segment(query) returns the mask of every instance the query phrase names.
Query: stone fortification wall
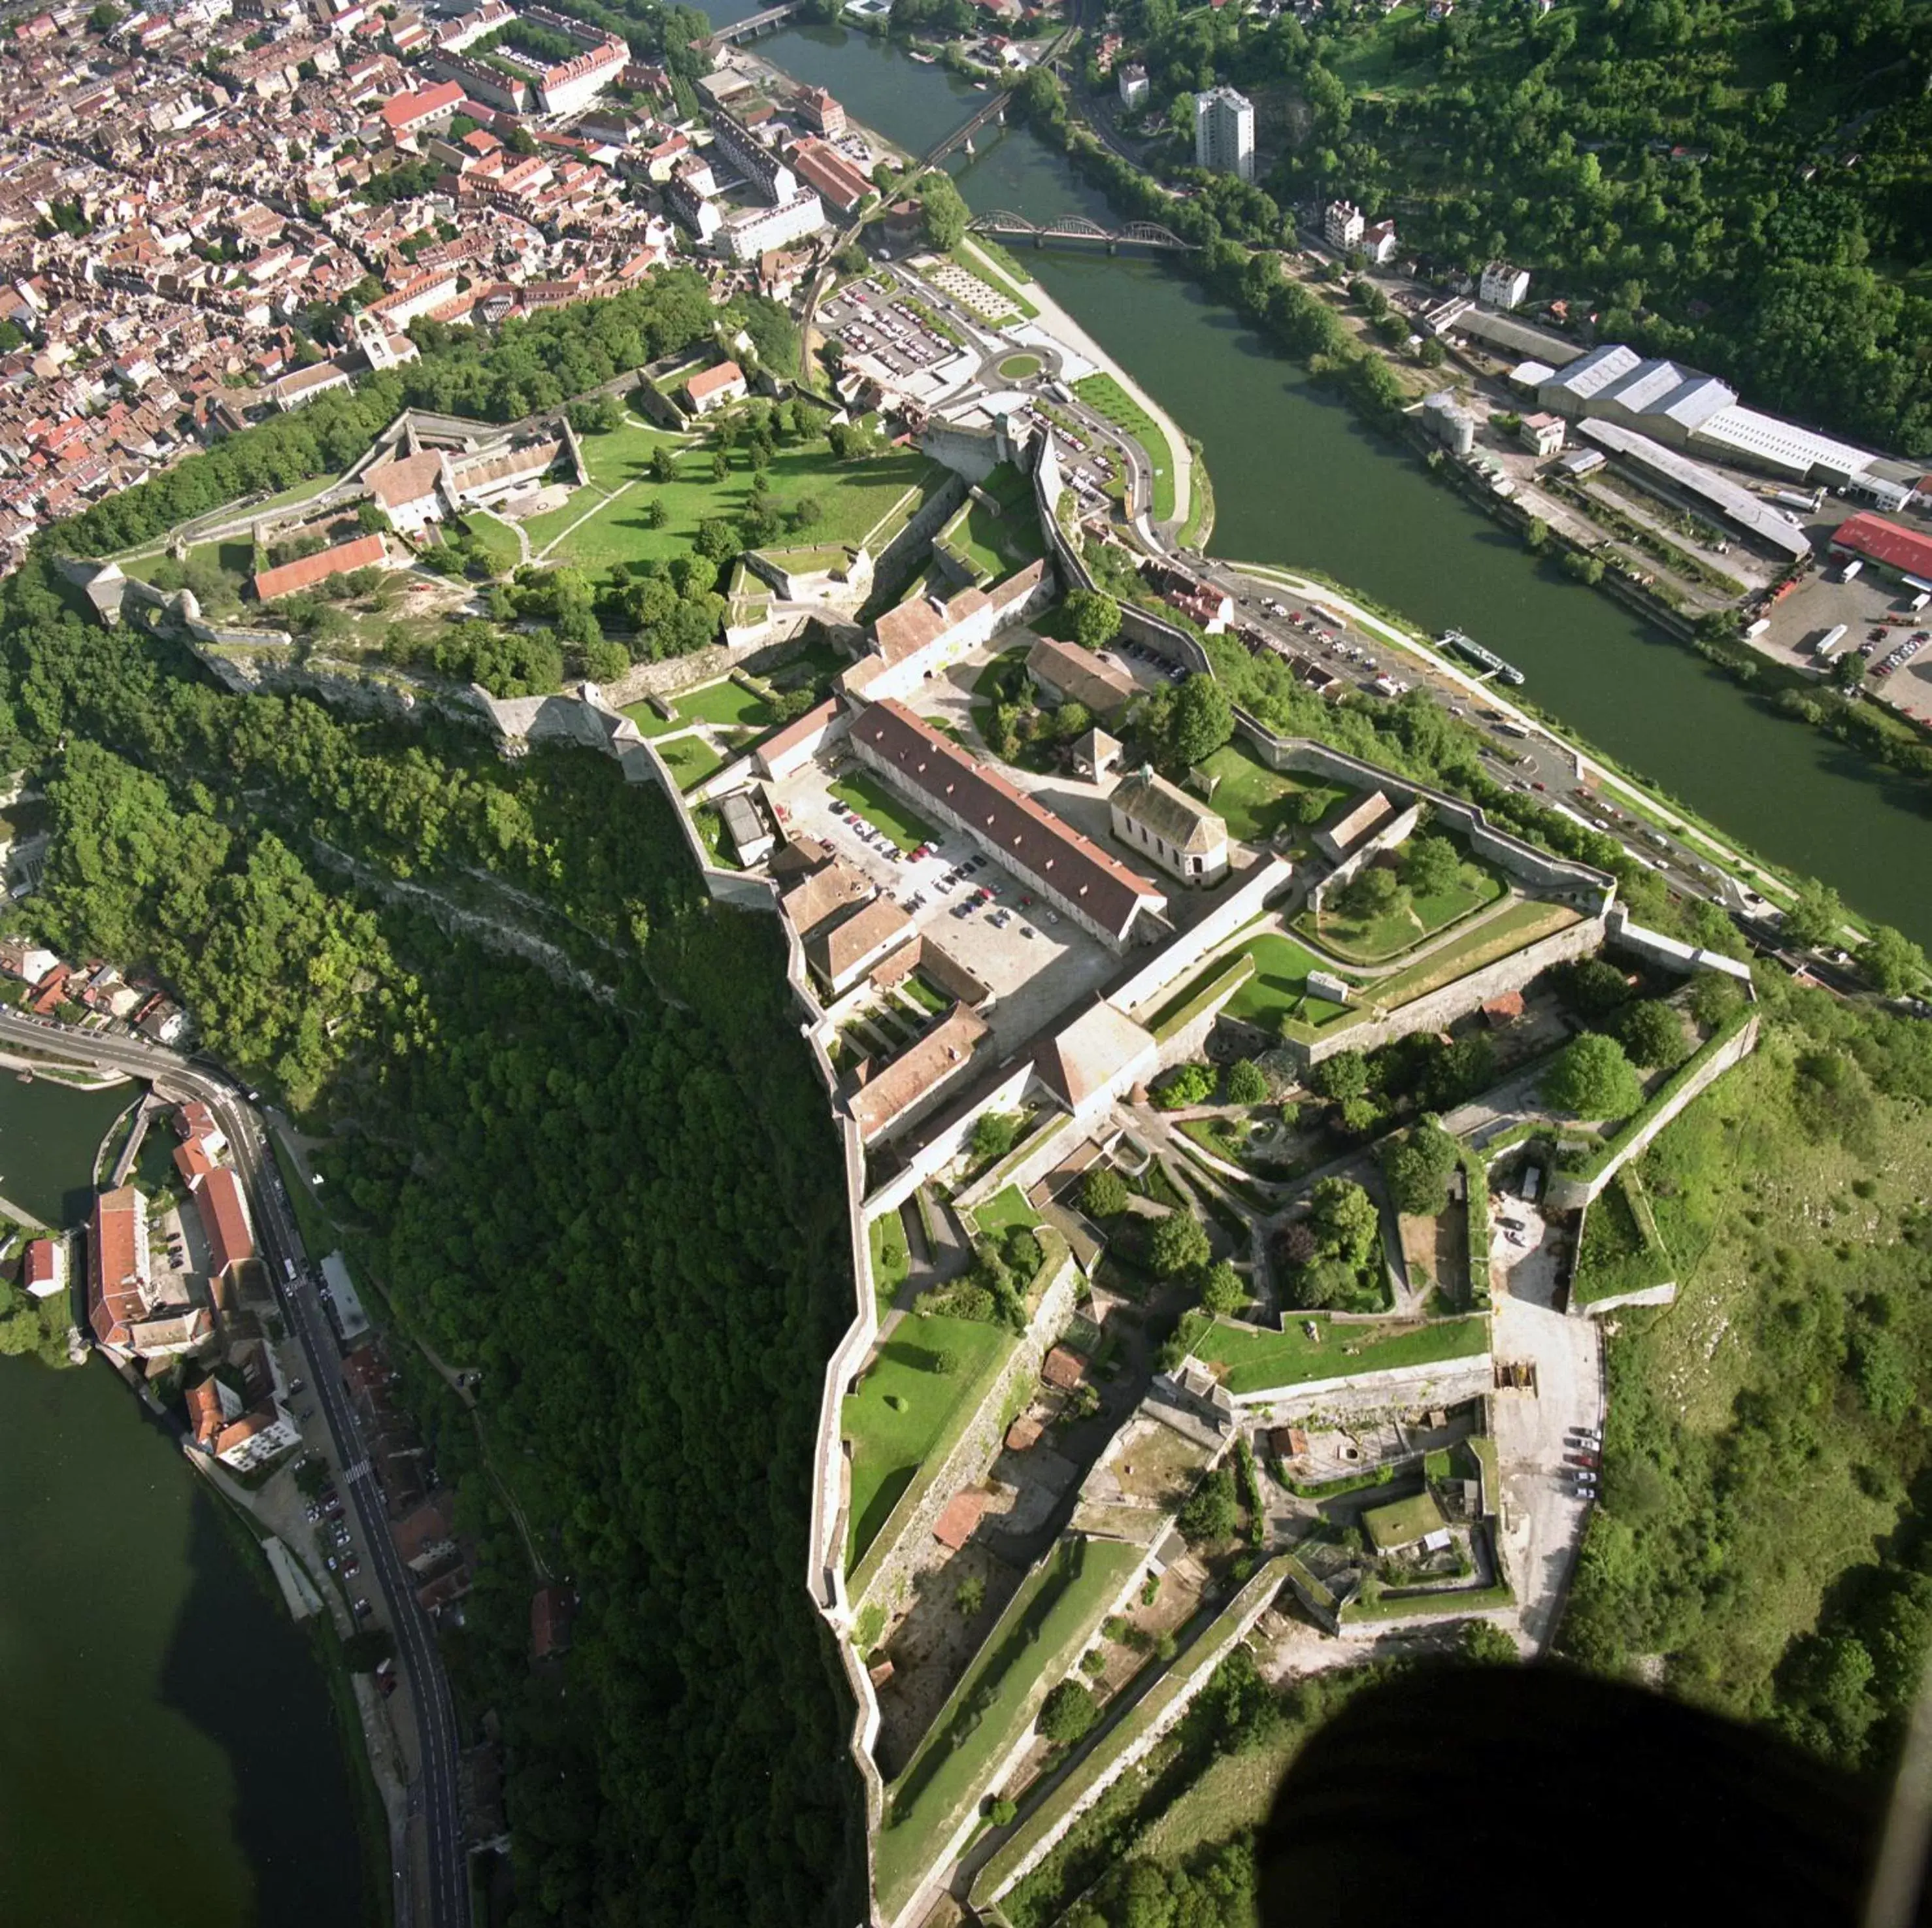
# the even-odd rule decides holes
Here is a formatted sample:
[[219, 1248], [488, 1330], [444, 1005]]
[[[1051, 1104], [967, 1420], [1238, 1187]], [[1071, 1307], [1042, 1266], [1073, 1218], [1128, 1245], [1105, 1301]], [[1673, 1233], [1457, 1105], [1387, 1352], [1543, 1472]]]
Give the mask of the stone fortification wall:
[[1008, 445], [1002, 433], [996, 429], [976, 430], [935, 421], [919, 435], [920, 451], [972, 483], [983, 483], [1006, 457]]
[[1282, 1421], [1317, 1412], [1360, 1414], [1384, 1408], [1401, 1408], [1423, 1405], [1451, 1405], [1482, 1396], [1493, 1390], [1493, 1355], [1487, 1351], [1472, 1357], [1386, 1369], [1231, 1396], [1236, 1408]]
[[1019, 1149], [1024, 1153], [1016, 1162], [1006, 1159], [997, 1162], [986, 1173], [957, 1195], [955, 1207], [963, 1213], [971, 1210], [1010, 1186], [1017, 1186], [1023, 1193], [1072, 1152], [1084, 1131], [1079, 1121], [1070, 1114], [1060, 1118], [1056, 1128], [1035, 1134]]
[[1237, 728], [1270, 767], [1278, 770], [1304, 771], [1343, 783], [1354, 790], [1380, 790], [1396, 802], [1427, 801], [1436, 817], [1467, 837], [1474, 853], [1538, 895], [1570, 903], [1599, 917], [1609, 909], [1616, 891], [1615, 879], [1591, 866], [1555, 856], [1490, 824], [1481, 808], [1444, 792], [1396, 777], [1388, 771], [1312, 739], [1280, 737], [1252, 715], [1236, 709]]
[[858, 1589], [848, 1603], [852, 1616], [874, 1602], [891, 1612], [904, 1601], [913, 1568], [924, 1552], [933, 1523], [952, 1497], [984, 1479], [1002, 1449], [1009, 1399], [1038, 1378], [1041, 1362], [1070, 1322], [1083, 1278], [1070, 1254], [1064, 1256], [1014, 1351], [938, 1471], [922, 1487], [917, 1480], [896, 1508], [852, 1578]]
[[1158, 952], [1142, 969], [1108, 996], [1108, 1003], [1143, 1023], [1148, 1009], [1165, 1000], [1193, 969], [1224, 941], [1262, 914], [1269, 903], [1287, 889], [1295, 877], [1293, 868], [1286, 859], [1270, 855], [1213, 911]]
[[865, 1201], [868, 1215], [904, 1202], [916, 1189], [960, 1155], [975, 1123], [987, 1113], [1016, 1110], [1034, 1074], [1031, 1059], [1022, 1059], [1008, 1068], [997, 1084], [977, 1103], [932, 1138], [909, 1158], [904, 1167], [879, 1186]]
[[1594, 1201], [1625, 1165], [1641, 1155], [1684, 1109], [1757, 1047], [1761, 1021], [1755, 1012], [1738, 1032], [1720, 1046], [1599, 1171], [1588, 1176], [1563, 1171], [1553, 1165], [1549, 1174], [1546, 1205], [1552, 1210], [1577, 1210]]
[[1604, 937], [1604, 919], [1596, 916], [1584, 919], [1376, 1018], [1336, 1027], [1310, 1043], [1288, 1039], [1282, 1045], [1300, 1066], [1310, 1067], [1343, 1050], [1375, 1051], [1400, 1037], [1446, 1026], [1496, 997], [1519, 989], [1554, 964], [1593, 955], [1600, 948]]
[[1212, 674], [1212, 665], [1204, 646], [1193, 636], [1135, 604], [1120, 604], [1122, 635], [1154, 651], [1168, 661], [1196, 673]]
[[[1088, 1783], [1024, 1854], [1000, 1872], [998, 1885], [990, 1894], [981, 1894], [976, 1885], [970, 1899], [976, 1912], [984, 1913], [1040, 1864], [1073, 1826], [1124, 1774], [1140, 1763], [1179, 1720], [1220, 1665], [1248, 1636], [1276, 1598], [1285, 1576], [1282, 1563], [1271, 1561], [1245, 1585], [1214, 1636], [1198, 1653], [1191, 1649], [1176, 1665], [1184, 1670], [1179, 1684], [1156, 1716]], [[1162, 1691], [1158, 1684], [1149, 1693]]]

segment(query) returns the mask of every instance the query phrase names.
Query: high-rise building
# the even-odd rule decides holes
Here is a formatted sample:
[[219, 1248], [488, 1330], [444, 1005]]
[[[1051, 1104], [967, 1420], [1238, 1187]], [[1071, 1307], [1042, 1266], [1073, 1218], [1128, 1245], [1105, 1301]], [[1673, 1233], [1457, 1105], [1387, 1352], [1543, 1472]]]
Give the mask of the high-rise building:
[[1233, 173], [1244, 181], [1252, 181], [1254, 172], [1254, 116], [1252, 103], [1236, 90], [1224, 86], [1197, 95], [1195, 100], [1196, 163], [1204, 169]]

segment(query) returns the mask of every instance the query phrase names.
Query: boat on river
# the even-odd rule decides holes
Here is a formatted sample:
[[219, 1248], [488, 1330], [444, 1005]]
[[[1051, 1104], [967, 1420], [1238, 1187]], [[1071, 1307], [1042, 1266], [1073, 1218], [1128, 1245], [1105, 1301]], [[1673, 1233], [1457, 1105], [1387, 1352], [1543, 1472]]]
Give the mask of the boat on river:
[[1522, 672], [1461, 631], [1453, 628], [1446, 631], [1437, 639], [1438, 646], [1465, 658], [1502, 682], [1514, 686], [1521, 685], [1526, 680]]

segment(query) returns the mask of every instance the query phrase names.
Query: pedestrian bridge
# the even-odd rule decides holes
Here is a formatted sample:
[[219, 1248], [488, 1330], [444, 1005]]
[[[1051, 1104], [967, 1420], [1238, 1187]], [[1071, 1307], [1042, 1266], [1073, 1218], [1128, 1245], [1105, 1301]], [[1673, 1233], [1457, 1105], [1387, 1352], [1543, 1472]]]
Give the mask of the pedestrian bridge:
[[1036, 247], [1053, 245], [1100, 245], [1112, 254], [1127, 246], [1166, 251], [1190, 252], [1196, 247], [1159, 223], [1137, 220], [1116, 230], [1078, 215], [1058, 216], [1042, 224], [1007, 210], [994, 210], [971, 219], [969, 230], [1003, 238], [1030, 240]]
[[784, 0], [784, 4], [772, 6], [742, 19], [720, 26], [710, 37], [710, 46], [715, 49], [754, 38], [761, 34], [774, 29], [798, 11], [802, 0]]

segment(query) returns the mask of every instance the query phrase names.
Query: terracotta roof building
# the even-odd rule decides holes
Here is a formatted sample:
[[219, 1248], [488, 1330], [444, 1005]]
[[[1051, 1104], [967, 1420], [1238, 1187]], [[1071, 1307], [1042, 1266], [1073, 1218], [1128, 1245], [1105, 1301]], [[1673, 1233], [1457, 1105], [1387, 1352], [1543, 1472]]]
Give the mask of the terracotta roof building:
[[982, 1492], [969, 1489], [955, 1495], [933, 1522], [932, 1536], [943, 1545], [956, 1552], [965, 1546], [976, 1529], [988, 1504], [988, 1496]]
[[1126, 948], [1142, 918], [1157, 918], [1166, 907], [1166, 894], [894, 700], [870, 705], [852, 724], [850, 739], [860, 760], [976, 843], [1093, 934], [1116, 950]]
[[231, 1167], [218, 1167], [210, 1171], [194, 1192], [209, 1252], [209, 1273], [218, 1279], [226, 1276], [234, 1267], [255, 1256], [256, 1249], [244, 1200], [237, 1175]]
[[98, 1195], [92, 1213], [88, 1244], [88, 1303], [90, 1325], [97, 1340], [105, 1347], [125, 1348], [130, 1343], [133, 1327], [145, 1313], [150, 1302], [152, 1278], [145, 1198], [134, 1187], [124, 1186]]
[[728, 360], [712, 368], [699, 372], [690, 377], [686, 385], [686, 392], [694, 413], [700, 416], [729, 401], [744, 396], [747, 391], [746, 379], [737, 362]]
[[36, 1299], [52, 1297], [64, 1289], [67, 1282], [66, 1252], [64, 1243], [45, 1237], [30, 1241], [25, 1255], [22, 1282], [26, 1290]]
[[914, 931], [914, 921], [895, 900], [881, 894], [838, 922], [824, 924], [806, 943], [806, 959], [836, 999], [883, 958], [907, 942]]
[[337, 576], [365, 568], [386, 568], [388, 558], [384, 538], [380, 533], [371, 533], [259, 573], [254, 579], [254, 591], [258, 601], [266, 603]]
[[867, 1145], [881, 1142], [902, 1131], [933, 1108], [942, 1091], [969, 1069], [976, 1054], [992, 1034], [988, 1026], [970, 1012], [960, 1007], [853, 1094], [848, 1107]]
[[1101, 721], [1111, 722], [1122, 714], [1138, 692], [1133, 677], [1090, 650], [1053, 639], [1042, 637], [1035, 640], [1028, 655], [1026, 667], [1035, 682], [1055, 702], [1078, 702]]

